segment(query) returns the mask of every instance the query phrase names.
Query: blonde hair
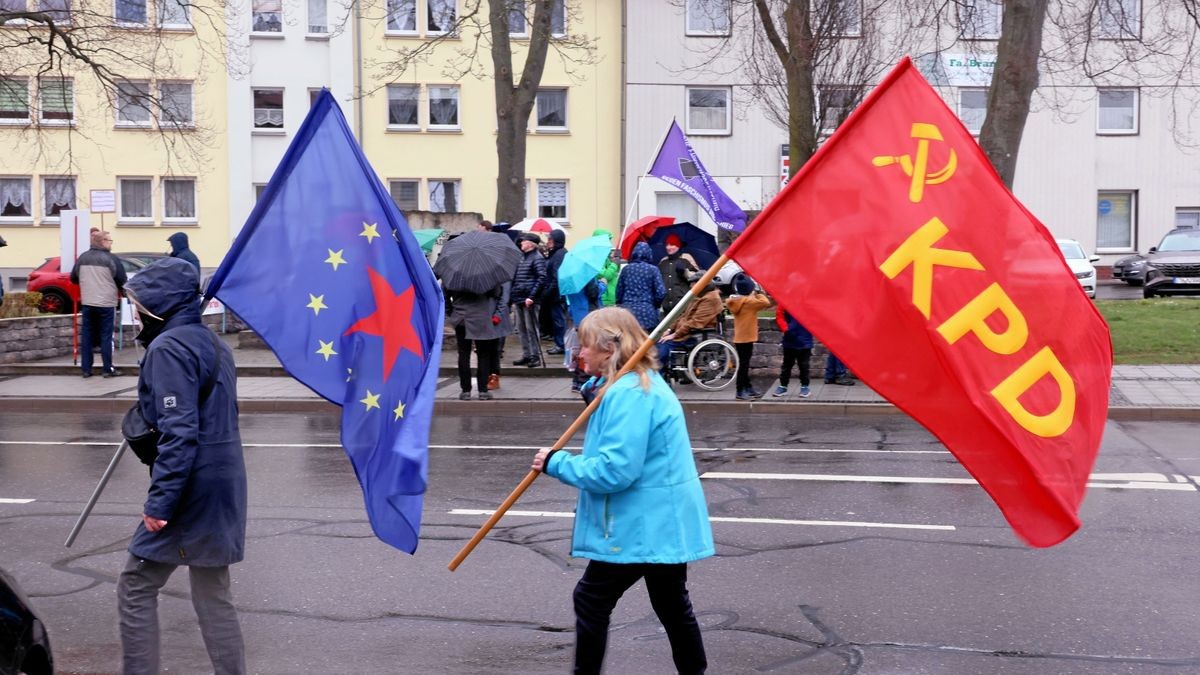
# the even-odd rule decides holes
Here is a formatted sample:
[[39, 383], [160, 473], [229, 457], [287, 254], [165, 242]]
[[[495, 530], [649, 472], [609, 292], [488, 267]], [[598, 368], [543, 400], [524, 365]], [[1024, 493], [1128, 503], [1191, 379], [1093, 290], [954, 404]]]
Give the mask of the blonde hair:
[[[602, 375], [610, 383], [616, 374], [646, 340], [647, 335], [631, 312], [621, 307], [607, 307], [590, 312], [579, 325], [578, 334], [582, 345], [603, 351], [611, 351], [612, 357], [607, 364]], [[649, 372], [658, 370], [659, 366], [656, 352], [652, 347], [629, 370], [638, 374], [643, 389], [648, 391], [650, 386]]]

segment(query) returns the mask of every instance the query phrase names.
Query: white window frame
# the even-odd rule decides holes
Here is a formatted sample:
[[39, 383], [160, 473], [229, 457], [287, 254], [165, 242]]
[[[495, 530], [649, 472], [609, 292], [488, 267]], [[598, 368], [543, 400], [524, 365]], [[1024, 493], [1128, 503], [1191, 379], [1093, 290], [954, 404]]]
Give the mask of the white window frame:
[[[329, 4], [328, 0], [307, 0], [306, 5], [306, 36], [325, 40], [329, 34]], [[314, 6], [319, 7], [322, 18], [323, 24], [313, 24]]]
[[384, 0], [385, 19], [384, 19], [385, 35], [404, 36], [417, 36], [420, 34], [421, 20], [420, 2], [417, 0], [412, 0], [413, 29], [395, 29], [390, 27], [388, 19], [391, 15], [391, 11], [388, 4], [387, 0]]
[[[252, 36], [267, 37], [283, 37], [283, 31], [285, 23], [283, 0], [260, 0], [266, 4], [272, 2], [278, 4], [279, 9], [276, 11], [256, 11], [254, 5], [258, 0], [250, 0], [250, 32]], [[279, 30], [259, 30], [255, 27], [256, 23], [256, 15], [267, 15], [274, 14], [278, 16]]]
[[[536, 180], [534, 188], [534, 217], [550, 220], [560, 224], [565, 225], [569, 223], [571, 214], [570, 209], [570, 179], [555, 179], [545, 178]], [[544, 183], [562, 183], [564, 186], [564, 193], [563, 216], [541, 216], [540, 186]]]
[[[568, 26], [570, 17], [568, 15], [566, 4], [566, 0], [553, 0], [550, 19], [551, 23], [551, 27], [550, 38], [565, 38], [569, 31]], [[562, 30], [556, 33], [553, 28], [554, 22], [554, 12], [561, 12], [562, 16]]]
[[[432, 131], [462, 131], [462, 88], [456, 84], [426, 84], [426, 110], [427, 122], [426, 129]], [[433, 89], [453, 89], [455, 93], [456, 110], [455, 115], [456, 120], [454, 124], [438, 124], [434, 122], [434, 117], [431, 110], [434, 100]]]
[[[0, 179], [9, 180], [22, 180], [26, 182], [28, 186], [28, 194], [26, 206], [26, 210], [29, 211], [29, 215], [11, 216], [0, 216], [0, 224], [32, 224], [37, 211], [34, 205], [33, 179], [32, 175], [0, 174]], [[1, 213], [4, 205], [0, 202], [0, 211]]]
[[[252, 114], [252, 134], [267, 135], [277, 135], [286, 133], [286, 108], [285, 89], [281, 87], [252, 87], [251, 92]], [[260, 127], [256, 125], [255, 119], [260, 108], [254, 107], [254, 97], [256, 92], [278, 92], [282, 101], [280, 111], [281, 123], [279, 127]], [[261, 110], [272, 110], [268, 108], [261, 108]]]
[[[829, 37], [861, 37], [862, 33], [863, 15], [863, 4], [862, 0], [822, 0], [831, 3], [835, 6], [835, 11], [838, 15], [835, 25], [830, 26]], [[839, 25], [846, 5], [851, 3], [857, 5], [857, 11], [855, 17], [855, 25], [848, 27]]]
[[[155, 201], [154, 181], [153, 176], [118, 176], [116, 181], [117, 189], [117, 204], [118, 224], [127, 225], [154, 225]], [[126, 181], [144, 181], [150, 184], [150, 201], [148, 210], [149, 216], [124, 216], [123, 183]]]
[[[729, 36], [731, 32], [732, 20], [732, 5], [730, 0], [686, 0], [684, 7], [685, 36], [696, 37]], [[714, 31], [694, 27], [691, 22], [693, 5], [710, 6], [721, 3], [725, 11], [725, 29]]]
[[523, 0], [520, 4], [521, 9], [519, 14], [522, 24], [522, 30], [519, 32], [512, 31], [512, 18], [517, 15], [517, 11], [515, 7], [510, 7], [508, 25], [510, 38], [525, 39], [529, 38], [530, 34], [529, 29], [530, 22], [527, 14], [528, 6]]
[[[959, 87], [957, 93], [957, 113], [960, 120], [972, 135], [978, 136], [982, 130], [982, 126], [986, 118], [987, 107], [986, 107], [988, 87]], [[984, 101], [983, 114], [980, 118], [978, 127], [972, 127], [963, 116], [964, 109], [963, 96], [966, 93], [984, 93]]]
[[433, 193], [434, 183], [453, 183], [456, 187], [457, 210], [453, 212], [463, 212], [463, 203], [462, 178], [431, 178], [427, 180], [427, 187], [426, 191], [429, 201], [428, 208], [429, 212], [448, 213], [452, 212], [434, 209]]
[[[156, 0], [155, 5], [155, 13], [156, 25], [165, 30], [188, 31], [193, 29], [190, 17], [190, 13], [191, 9], [189, 0]], [[166, 23], [163, 9], [169, 2], [173, 2], [183, 11], [184, 23]]]
[[[1003, 16], [1003, 5], [1001, 0], [959, 0], [957, 14], [960, 36], [965, 40], [999, 40]], [[995, 17], [993, 25], [982, 25], [971, 15], [976, 13], [980, 5], [989, 5], [995, 12]]]
[[848, 117], [852, 111], [848, 111], [845, 116], [841, 120], [835, 119], [831, 119], [825, 114], [826, 110], [826, 103], [825, 99], [830, 91], [849, 91], [853, 94], [853, 88], [845, 85], [832, 85], [819, 85], [817, 99], [817, 113], [820, 117], [821, 132], [825, 134], [830, 134], [837, 129], [841, 121]]
[[[195, 129], [195, 87], [193, 81], [181, 80], [162, 80], [157, 82], [159, 101], [157, 120], [159, 127], [165, 129]], [[166, 100], [163, 91], [163, 85], [187, 85], [189, 94], [188, 110], [189, 114], [188, 119], [178, 122], [166, 120], [163, 105]]]
[[[190, 176], [162, 176], [159, 182], [161, 197], [161, 223], [166, 224], [176, 224], [193, 225], [198, 223], [199, 218], [198, 214], [199, 206], [197, 178]], [[193, 214], [189, 216], [167, 216], [168, 201], [167, 182], [185, 182], [190, 183], [192, 190]]]
[[1135, 251], [1138, 216], [1138, 192], [1134, 190], [1098, 190], [1096, 194], [1097, 203], [1107, 195], [1128, 195], [1130, 203], [1129, 234], [1129, 245], [1120, 247], [1102, 247], [1099, 232], [1099, 221], [1100, 215], [1097, 209], [1096, 238], [1097, 245], [1095, 253], [1126, 253]]
[[[46, 77], [38, 78], [38, 123], [42, 126], [70, 126], [74, 125], [75, 119], [75, 100], [74, 83], [72, 78]], [[46, 107], [44, 99], [45, 91], [45, 81], [64, 82], [70, 89], [70, 116], [66, 119], [48, 119], [45, 117]]]
[[435, 30], [431, 25], [433, 18], [433, 5], [435, 2], [449, 4], [452, 6], [452, 13], [449, 19], [452, 28], [456, 24], [459, 13], [458, 0], [425, 0], [425, 21], [423, 24], [425, 28], [425, 35], [431, 36], [448, 35], [453, 33], [453, 30]]
[[[1140, 92], [1137, 88], [1119, 87], [1105, 87], [1097, 89], [1096, 106], [1096, 135], [1138, 135], [1140, 126]], [[1101, 126], [1101, 116], [1102, 112], [1101, 99], [1105, 92], [1132, 92], [1133, 96], [1132, 105], [1132, 128], [1128, 129], [1114, 128], [1106, 128]]]
[[[732, 135], [732, 88], [725, 86], [689, 86], [684, 88], [685, 102], [685, 134], [692, 135], [727, 136]], [[704, 91], [723, 92], [725, 96], [725, 125], [723, 129], [694, 128], [692, 124], [692, 112], [691, 95], [692, 91]]]
[[[150, 9], [148, 0], [140, 0], [144, 10], [145, 19], [140, 22], [122, 20], [117, 15], [117, 7], [123, 0], [113, 0], [113, 16], [115, 25], [119, 27], [145, 27], [150, 19]], [[134, 2], [138, 0], [124, 0], [127, 2]]]
[[27, 125], [32, 122], [33, 110], [33, 99], [30, 94], [30, 78], [26, 77], [6, 76], [2, 79], [15, 83], [17, 88], [23, 86], [25, 93], [25, 116], [22, 118], [0, 118], [0, 125]]
[[[421, 130], [422, 100], [421, 86], [417, 84], [400, 83], [402, 84], [388, 84], [385, 90], [387, 107], [386, 111], [387, 129], [393, 131], [417, 131]], [[391, 121], [391, 115], [390, 111], [391, 107], [393, 90], [400, 90], [402, 89], [413, 90], [416, 94], [415, 100], [416, 110], [416, 122], [412, 124], [393, 124]]]
[[[1175, 210], [1175, 217], [1174, 226], [1177, 227], [1189, 226], [1193, 228], [1200, 229], [1200, 207], [1177, 207]], [[1181, 215], [1191, 217], [1187, 219], [1195, 222], [1185, 225], [1181, 225], [1180, 218]]]
[[[1098, 0], [1096, 7], [1096, 37], [1102, 40], [1134, 40], [1140, 37], [1142, 30], [1142, 12], [1143, 8], [1141, 0]], [[1133, 4], [1133, 25], [1129, 27], [1130, 31], [1124, 30], [1124, 26], [1117, 25], [1115, 32], [1105, 25], [1106, 7], [1114, 3], [1119, 5], [1128, 2]]]
[[[532, 120], [538, 132], [561, 133], [568, 131], [570, 122], [569, 109], [569, 89], [565, 87], [540, 87], [535, 95], [535, 104], [532, 116]], [[542, 126], [540, 123], [540, 109], [537, 104], [538, 98], [543, 92], [561, 92], [563, 96], [563, 124]]]
[[[7, 22], [4, 26], [11, 27], [24, 26], [29, 23], [24, 19], [14, 19]], [[25, 0], [17, 0], [23, 6], [21, 11], [28, 10], [28, 2]]]
[[413, 185], [415, 190], [415, 204], [412, 209], [407, 209], [413, 211], [421, 210], [421, 180], [418, 178], [394, 178], [388, 180], [388, 187], [389, 195], [397, 205], [397, 208], [403, 211], [405, 209], [396, 201], [395, 194], [395, 185], [401, 183], [408, 183]]
[[63, 180], [72, 182], [73, 203], [69, 206], [72, 210], [78, 208], [78, 185], [76, 176], [53, 176], [45, 175], [41, 177], [41, 200], [42, 204], [41, 217], [43, 223], [56, 223], [60, 222], [60, 215], [48, 215], [51, 204], [48, 201], [50, 191], [47, 188], [47, 182], [53, 180]]
[[[147, 80], [130, 80], [126, 83], [119, 83], [115, 92], [116, 108], [116, 121], [115, 126], [119, 128], [126, 128], [143, 129], [152, 127], [155, 115], [149, 103], [152, 96], [151, 82]], [[137, 93], [145, 97], [143, 104], [134, 109], [144, 111], [146, 116], [146, 120], [125, 120], [121, 119], [122, 112], [121, 97], [125, 95], [121, 89], [121, 84], [126, 84], [143, 88]]]

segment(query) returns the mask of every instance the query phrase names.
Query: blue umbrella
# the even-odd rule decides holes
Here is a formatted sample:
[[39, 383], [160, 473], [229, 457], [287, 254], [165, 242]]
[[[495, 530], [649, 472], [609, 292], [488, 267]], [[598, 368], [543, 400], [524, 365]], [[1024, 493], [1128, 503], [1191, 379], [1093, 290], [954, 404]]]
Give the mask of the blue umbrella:
[[720, 256], [715, 237], [696, 226], [690, 223], [683, 222], [658, 227], [647, 240], [657, 260], [667, 255], [665, 245], [666, 239], [673, 234], [680, 239], [682, 252], [692, 255], [701, 270], [709, 268]]
[[602, 235], [590, 237], [578, 243], [566, 253], [558, 271], [559, 291], [564, 295], [581, 292], [588, 282], [594, 279], [604, 267], [612, 249], [611, 236]]

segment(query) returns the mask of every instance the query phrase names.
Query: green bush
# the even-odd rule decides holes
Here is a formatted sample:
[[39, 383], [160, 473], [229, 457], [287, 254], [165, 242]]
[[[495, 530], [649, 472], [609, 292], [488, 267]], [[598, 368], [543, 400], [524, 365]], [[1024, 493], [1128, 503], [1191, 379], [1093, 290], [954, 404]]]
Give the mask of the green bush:
[[42, 294], [34, 292], [15, 292], [6, 294], [0, 304], [0, 318], [15, 318], [36, 316], [40, 314], [38, 308], [42, 299]]

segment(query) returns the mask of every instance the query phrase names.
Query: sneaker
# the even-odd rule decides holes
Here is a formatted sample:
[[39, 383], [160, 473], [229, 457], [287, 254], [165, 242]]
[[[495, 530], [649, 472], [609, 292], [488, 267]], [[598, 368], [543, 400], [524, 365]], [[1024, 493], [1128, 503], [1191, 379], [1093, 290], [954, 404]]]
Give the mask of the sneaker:
[[[775, 397], [780, 397], [785, 396], [788, 392], [788, 387], [780, 385], [781, 386], [777, 386], [772, 395]], [[801, 391], [804, 392], [806, 388], [802, 388]]]
[[808, 398], [811, 394], [809, 386], [801, 386], [799, 393], [799, 396], [803, 398]]
[[759, 399], [763, 397], [764, 393], [758, 391], [751, 388], [745, 392], [748, 397], [752, 399]]
[[488, 392], [480, 392], [478, 396], [478, 400], [493, 400], [493, 395]]
[[459, 398], [461, 400], [470, 400], [472, 395], [470, 391], [464, 391], [460, 393]]
[[556, 347], [553, 347], [546, 350], [546, 353], [550, 355], [560, 355], [564, 354], [564, 349]]
[[526, 362], [524, 365], [529, 368], [533, 368], [540, 367], [541, 363], [540, 359], [535, 358]]
[[738, 390], [735, 396], [736, 400], [750, 400], [750, 396], [748, 394], [746, 390]]
[[120, 376], [120, 372], [115, 368], [102, 372], [102, 376], [106, 378]]

